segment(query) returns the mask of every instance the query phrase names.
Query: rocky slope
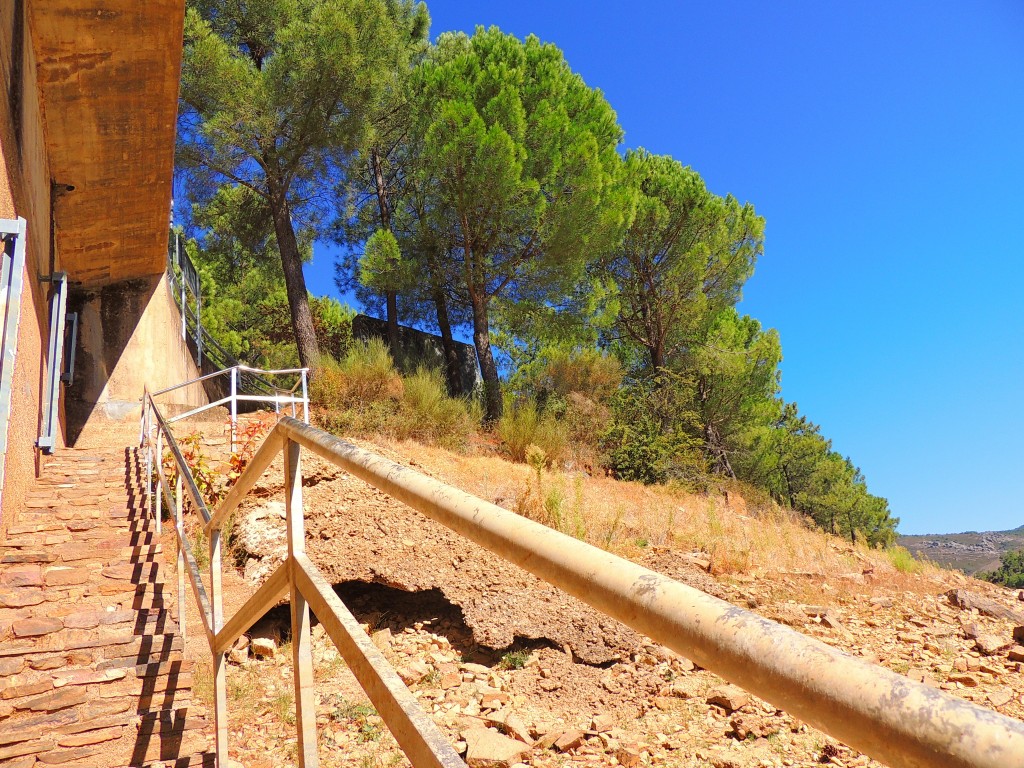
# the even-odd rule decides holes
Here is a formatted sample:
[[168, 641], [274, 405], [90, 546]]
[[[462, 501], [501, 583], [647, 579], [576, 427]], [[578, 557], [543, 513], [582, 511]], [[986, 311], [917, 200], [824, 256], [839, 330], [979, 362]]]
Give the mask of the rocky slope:
[[[662, 765], [723, 768], [878, 765], [772, 706], [737, 689], [688, 660], [605, 618], [312, 456], [304, 459], [307, 550], [424, 706], [474, 768]], [[919, 574], [900, 573], [884, 556], [774, 520], [774, 539], [762, 542], [769, 526], [735, 504], [672, 497], [678, 511], [657, 523], [670, 526], [659, 546], [649, 542], [643, 507], [625, 511], [617, 530], [629, 533], [621, 548], [646, 565], [863, 658], [1008, 715], [1024, 718], [1024, 628], [1024, 604], [1014, 592], [926, 566]], [[231, 655], [232, 753], [242, 764], [256, 768], [291, 763], [295, 742], [291, 716], [291, 677], [284, 609], [257, 625]], [[320, 627], [314, 629], [321, 759], [324, 765], [384, 768], [408, 764]], [[280, 469], [274, 468], [238, 515], [236, 546], [240, 571], [229, 578], [228, 607], [240, 604], [283, 557]], [[465, 459], [410, 445], [383, 447], [391, 457], [514, 508], [518, 502], [506, 483], [478, 482]], [[701, 538], [694, 516], [729, 539]], [[519, 478], [521, 467], [497, 467], [501, 478]], [[201, 664], [197, 664], [196, 695], [202, 692]], [[615, 494], [615, 488], [600, 484], [600, 495]], [[645, 495], [652, 507], [665, 500]]]
[[900, 536], [898, 543], [916, 556], [925, 558], [943, 567], [959, 570], [970, 575], [999, 568], [1001, 557], [1004, 553], [1024, 548], [1024, 526], [1012, 530], [985, 532], [968, 532], [952, 534], [935, 534]]

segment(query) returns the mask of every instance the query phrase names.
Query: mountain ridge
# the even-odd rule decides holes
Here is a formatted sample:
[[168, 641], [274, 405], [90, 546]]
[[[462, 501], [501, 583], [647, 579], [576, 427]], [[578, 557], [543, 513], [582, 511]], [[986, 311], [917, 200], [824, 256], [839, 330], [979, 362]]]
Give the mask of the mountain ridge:
[[984, 571], [990, 571], [999, 567], [1001, 557], [1004, 553], [1024, 548], [1024, 524], [1016, 528], [1002, 531], [966, 531], [962, 533], [902, 535], [898, 537], [897, 543], [904, 547], [917, 557], [926, 559], [943, 567], [956, 569], [971, 575]]

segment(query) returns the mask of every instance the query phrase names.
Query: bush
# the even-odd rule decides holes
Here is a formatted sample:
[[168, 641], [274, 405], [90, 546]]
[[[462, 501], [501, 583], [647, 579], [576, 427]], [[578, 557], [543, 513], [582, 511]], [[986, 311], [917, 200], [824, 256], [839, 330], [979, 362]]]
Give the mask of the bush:
[[344, 359], [353, 345], [352, 322], [355, 312], [347, 306], [330, 297], [323, 297], [311, 297], [310, 305], [316, 336], [321, 349], [336, 360]]
[[310, 384], [310, 399], [313, 404], [330, 409], [364, 408], [372, 403], [399, 399], [403, 392], [403, 384], [384, 342], [378, 339], [371, 339], [365, 343], [354, 344], [340, 362], [325, 354]]
[[688, 490], [706, 490], [708, 476], [706, 460], [701, 449], [702, 443], [693, 424], [693, 415], [683, 407], [676, 384], [671, 380], [652, 380], [637, 383], [619, 390], [611, 401], [611, 419], [600, 440], [604, 453], [604, 464], [617, 479], [638, 481], [650, 484], [676, 481]]
[[920, 562], [905, 548], [901, 546], [893, 546], [886, 550], [891, 562], [896, 569], [902, 573], [916, 573], [921, 570], [922, 566]]
[[444, 379], [438, 370], [419, 367], [415, 373], [403, 380], [403, 393], [394, 436], [400, 439], [410, 438], [451, 447], [461, 447], [475, 428], [471, 406], [465, 401], [448, 396]]
[[521, 462], [525, 461], [527, 449], [530, 445], [535, 445], [543, 451], [549, 463], [554, 463], [561, 459], [566, 449], [568, 438], [565, 426], [549, 413], [542, 413], [533, 398], [524, 398], [516, 402], [506, 402], [503, 415], [498, 424], [497, 433], [513, 460]]
[[476, 414], [471, 403], [447, 396], [444, 381], [439, 371], [421, 367], [405, 379], [397, 372], [384, 342], [379, 339], [371, 339], [364, 344], [355, 344], [340, 363], [326, 355], [310, 387], [310, 400], [321, 409], [315, 416], [321, 428], [336, 434], [381, 435], [398, 439], [410, 438], [454, 448], [463, 446], [474, 427]]
[[1001, 563], [999, 568], [991, 572], [977, 574], [978, 578], [1015, 589], [1024, 587], [1024, 550], [1005, 552], [1001, 557]]
[[618, 360], [593, 349], [574, 350], [554, 349], [546, 353], [547, 359], [532, 384], [533, 388], [539, 395], [565, 398], [572, 393], [577, 393], [596, 403], [606, 403], [621, 385], [623, 377], [623, 370]]

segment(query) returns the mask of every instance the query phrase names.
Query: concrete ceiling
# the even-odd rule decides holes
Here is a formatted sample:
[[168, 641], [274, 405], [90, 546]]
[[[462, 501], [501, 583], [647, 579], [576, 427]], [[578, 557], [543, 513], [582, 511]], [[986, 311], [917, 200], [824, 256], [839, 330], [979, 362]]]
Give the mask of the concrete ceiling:
[[91, 287], [162, 272], [165, 264], [171, 201], [176, 109], [181, 60], [184, 0], [34, 0], [27, 4], [44, 119], [45, 139], [53, 181], [76, 189], [58, 195], [55, 204], [56, 241], [60, 264], [72, 280]]

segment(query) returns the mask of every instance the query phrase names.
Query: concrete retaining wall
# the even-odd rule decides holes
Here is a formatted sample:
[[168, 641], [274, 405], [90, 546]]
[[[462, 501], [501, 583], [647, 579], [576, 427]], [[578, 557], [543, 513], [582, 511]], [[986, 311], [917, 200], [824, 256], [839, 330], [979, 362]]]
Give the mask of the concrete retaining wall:
[[[68, 437], [71, 444], [95, 421], [137, 419], [140, 414], [140, 400], [145, 386], [154, 391], [195, 378], [200, 375], [185, 341], [181, 337], [181, 318], [168, 289], [166, 274], [153, 278], [132, 280], [111, 284], [98, 289], [71, 291], [68, 312], [79, 311], [79, 332], [75, 374], [68, 392]], [[201, 385], [172, 392], [160, 399], [165, 404], [195, 406], [208, 402]]]

